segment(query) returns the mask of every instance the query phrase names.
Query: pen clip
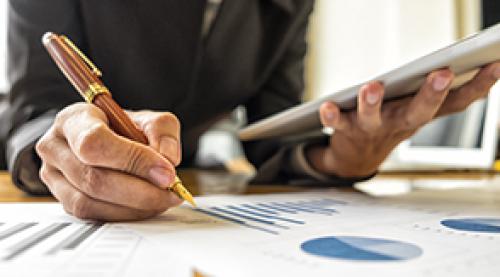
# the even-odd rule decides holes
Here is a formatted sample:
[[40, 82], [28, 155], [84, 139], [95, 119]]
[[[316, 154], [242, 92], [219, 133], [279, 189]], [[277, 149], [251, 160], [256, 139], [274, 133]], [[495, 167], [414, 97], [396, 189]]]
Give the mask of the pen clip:
[[80, 50], [70, 39], [63, 35], [61, 37], [63, 41], [79, 55], [82, 60], [84, 60], [84, 61], [91, 70], [97, 77], [101, 77], [102, 76], [102, 72], [92, 63], [88, 57], [83, 54]]

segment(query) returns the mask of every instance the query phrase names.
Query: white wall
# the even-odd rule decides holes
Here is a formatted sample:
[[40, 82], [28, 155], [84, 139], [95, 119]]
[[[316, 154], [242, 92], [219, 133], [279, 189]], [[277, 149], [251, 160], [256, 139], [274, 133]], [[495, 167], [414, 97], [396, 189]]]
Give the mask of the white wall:
[[445, 45], [457, 39], [457, 31], [456, 0], [317, 0], [311, 23], [309, 35], [310, 39], [307, 67], [307, 96], [316, 97], [352, 85], [399, 64], [424, 54], [438, 47]]
[[7, 86], [6, 75], [6, 41], [7, 21], [7, 2], [9, 1], [4, 0], [0, 0], [0, 93], [5, 91]]

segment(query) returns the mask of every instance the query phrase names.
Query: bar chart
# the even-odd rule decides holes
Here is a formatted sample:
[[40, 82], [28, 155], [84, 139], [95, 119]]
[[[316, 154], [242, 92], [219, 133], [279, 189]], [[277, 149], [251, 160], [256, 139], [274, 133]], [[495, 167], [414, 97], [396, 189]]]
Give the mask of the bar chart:
[[196, 208], [195, 210], [202, 213], [224, 220], [252, 229], [270, 234], [277, 235], [284, 231], [306, 224], [306, 222], [301, 215], [304, 214], [328, 217], [335, 216], [339, 211], [333, 207], [338, 206], [346, 205], [346, 202], [336, 200], [334, 199], [324, 198], [317, 200], [274, 201], [266, 202], [256, 202], [215, 206], [204, 208]]
[[[24, 233], [30, 232], [33, 229], [44, 224], [37, 222], [23, 222], [19, 223], [10, 224], [11, 226], [7, 228], [2, 228], [0, 232], [0, 242], [10, 240], [2, 244], [7, 247], [1, 251], [5, 254], [1, 257], [1, 261], [10, 261], [15, 259], [30, 251], [33, 248], [42, 243], [66, 228], [71, 227], [72, 223], [67, 222], [55, 223], [51, 223], [33, 232], [28, 236], [23, 237]], [[95, 224], [82, 224], [75, 230], [70, 233], [59, 243], [55, 245], [49, 250], [44, 253], [44, 255], [55, 255], [61, 250], [74, 250], [100, 228], [102, 224], [97, 223]], [[18, 237], [22, 237], [22, 239], [17, 239]], [[7, 226], [9, 225], [3, 224], [1, 224]]]
[[36, 271], [38, 276], [70, 276], [74, 274], [88, 276], [118, 276], [127, 266], [127, 260], [135, 253], [136, 249], [141, 241], [142, 237], [122, 227], [113, 225], [106, 225], [96, 222], [44, 222], [40, 221], [24, 222], [7, 221], [0, 223], [0, 275], [6, 272], [11, 276], [21, 276], [30, 275], [30, 272]]

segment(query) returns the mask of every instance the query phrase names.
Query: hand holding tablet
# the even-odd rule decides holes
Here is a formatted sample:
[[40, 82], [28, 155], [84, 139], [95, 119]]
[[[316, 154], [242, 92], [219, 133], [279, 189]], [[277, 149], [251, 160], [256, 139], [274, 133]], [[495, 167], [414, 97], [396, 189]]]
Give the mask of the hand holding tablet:
[[449, 89], [457, 89], [472, 79], [481, 67], [500, 60], [500, 23], [479, 33], [468, 37], [449, 46], [445, 47], [383, 74], [376, 76], [351, 87], [338, 91], [326, 96], [297, 106], [252, 124], [241, 130], [239, 134], [242, 140], [250, 140], [299, 134], [321, 128], [321, 123], [318, 114], [318, 110], [323, 103], [329, 101], [334, 102], [342, 110], [350, 110], [356, 107], [359, 92], [363, 85], [373, 81], [378, 81], [384, 84], [384, 101], [397, 99], [414, 94], [425, 83], [426, 77], [430, 72], [448, 67], [455, 77]]

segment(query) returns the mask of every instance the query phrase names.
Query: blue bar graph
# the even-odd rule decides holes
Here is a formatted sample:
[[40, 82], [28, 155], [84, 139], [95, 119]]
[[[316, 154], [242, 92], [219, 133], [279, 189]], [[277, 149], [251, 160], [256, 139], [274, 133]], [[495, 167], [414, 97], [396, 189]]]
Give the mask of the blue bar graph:
[[277, 215], [279, 213], [268, 209], [263, 209], [265, 208], [258, 207], [254, 205], [246, 204], [242, 204], [243, 207], [249, 208], [257, 211], [266, 213], [271, 214]]
[[271, 204], [275, 205], [289, 209], [295, 210], [299, 212], [316, 213], [327, 215], [331, 215], [331, 213], [330, 212], [322, 211], [318, 209], [311, 208], [306, 206], [296, 204], [278, 203], [272, 202]]
[[304, 213], [313, 214], [320, 216], [332, 216], [339, 213], [337, 210], [329, 207], [333, 205], [345, 205], [339, 201], [326, 199], [312, 200], [288, 201], [278, 202], [274, 201], [270, 202], [248, 203], [236, 204], [229, 204], [222, 206], [214, 206], [206, 208], [196, 208], [195, 210], [217, 218], [231, 222], [249, 228], [277, 235], [288, 230], [299, 227], [306, 224], [306, 221], [300, 218]]
[[325, 212], [330, 214], [334, 213], [338, 213], [338, 211], [334, 209], [322, 207], [323, 206], [319, 206], [305, 202], [306, 203], [296, 202], [286, 202], [283, 204], [294, 206], [299, 206], [299, 207], [311, 209], [320, 211]]
[[212, 207], [211, 209], [220, 212], [218, 213], [223, 213], [238, 217], [252, 221], [263, 224], [271, 225], [280, 228], [285, 229], [289, 229], [289, 227], [281, 225], [278, 224], [272, 221], [262, 219], [244, 214], [217, 207]]
[[261, 203], [257, 203], [258, 206], [264, 207], [268, 209], [275, 210], [279, 212], [281, 212], [295, 214], [297, 213], [297, 211], [280, 207], [275, 207], [277, 206]]
[[288, 222], [298, 224], [305, 224], [305, 222], [303, 221], [296, 220], [282, 217], [278, 216], [263, 214], [264, 213], [255, 212], [250, 210], [235, 206], [231, 205], [228, 205], [227, 207], [234, 210], [249, 214], [256, 216], [270, 219], [274, 219]]
[[230, 222], [241, 225], [248, 228], [254, 229], [268, 233], [276, 235], [280, 234], [279, 233], [273, 230], [271, 230], [257, 226], [249, 224], [242, 220], [240, 220], [230, 217], [213, 212], [205, 209], [198, 208], [194, 209], [199, 212], [201, 212], [214, 217], [229, 221]]

